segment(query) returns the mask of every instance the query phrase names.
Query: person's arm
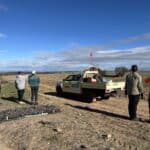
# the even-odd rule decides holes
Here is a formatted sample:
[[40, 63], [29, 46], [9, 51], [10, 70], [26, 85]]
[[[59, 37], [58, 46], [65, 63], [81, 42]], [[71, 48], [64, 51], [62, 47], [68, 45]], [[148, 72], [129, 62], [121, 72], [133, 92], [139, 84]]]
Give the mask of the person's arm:
[[142, 92], [143, 94], [143, 84], [142, 77], [140, 77], [139, 80], [138, 88], [141, 94]]
[[18, 89], [17, 85], [17, 81], [15, 79], [15, 88]]
[[143, 91], [144, 91], [143, 88], [143, 84], [142, 77], [139, 77], [138, 87], [140, 94], [142, 100], [144, 98]]
[[127, 83], [128, 85], [127, 80], [128, 80], [128, 76], [126, 76], [125, 83], [125, 94], [127, 97], [127, 85], [128, 87]]

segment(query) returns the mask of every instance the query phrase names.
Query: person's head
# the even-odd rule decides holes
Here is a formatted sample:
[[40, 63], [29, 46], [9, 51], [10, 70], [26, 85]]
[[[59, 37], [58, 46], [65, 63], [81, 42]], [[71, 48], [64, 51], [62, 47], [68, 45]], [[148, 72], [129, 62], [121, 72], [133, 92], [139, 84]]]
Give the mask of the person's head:
[[23, 73], [20, 71], [19, 70], [18, 75], [21, 75]]
[[138, 66], [136, 65], [132, 65], [131, 67], [131, 71], [134, 72], [138, 71]]
[[34, 69], [32, 72], [32, 75], [35, 75], [36, 73], [36, 71]]

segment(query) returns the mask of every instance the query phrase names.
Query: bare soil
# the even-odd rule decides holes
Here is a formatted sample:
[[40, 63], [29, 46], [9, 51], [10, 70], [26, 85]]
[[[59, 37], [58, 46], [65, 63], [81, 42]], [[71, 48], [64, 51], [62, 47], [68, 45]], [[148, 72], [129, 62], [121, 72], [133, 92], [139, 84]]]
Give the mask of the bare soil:
[[[150, 125], [149, 120], [148, 105], [146, 100], [141, 100], [138, 106], [138, 116], [142, 119], [139, 121], [130, 121], [128, 117], [128, 99], [122, 95], [116, 97], [112, 97], [108, 100], [99, 100], [94, 103], [87, 103], [83, 102], [80, 98], [74, 96], [62, 97], [58, 97], [55, 92], [55, 82], [67, 76], [67, 74], [59, 74], [55, 73], [57, 74], [41, 75], [40, 74], [41, 82], [39, 94], [39, 105], [52, 104], [61, 108], [61, 112], [56, 114], [32, 116], [18, 119], [18, 120], [7, 121], [0, 124], [0, 149], [5, 150], [74, 150], [82, 150], [84, 149], [91, 150], [150, 150]], [[27, 103], [24, 105], [20, 105], [15, 103], [16, 95], [16, 91], [13, 85], [9, 86], [5, 83], [2, 88], [1, 98], [0, 103], [0, 110], [5, 110], [11, 108], [31, 106]], [[25, 100], [30, 103], [30, 90], [28, 85], [26, 89]], [[6, 76], [2, 79], [9, 81], [10, 84], [14, 84], [13, 83], [15, 76]], [[145, 91], [147, 94], [147, 87], [145, 87]], [[144, 98], [147, 99], [147, 96]]]

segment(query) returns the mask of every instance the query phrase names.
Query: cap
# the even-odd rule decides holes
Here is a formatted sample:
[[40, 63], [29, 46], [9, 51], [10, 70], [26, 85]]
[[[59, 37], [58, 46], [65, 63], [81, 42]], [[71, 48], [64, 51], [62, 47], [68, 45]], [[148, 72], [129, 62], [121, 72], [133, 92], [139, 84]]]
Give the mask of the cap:
[[134, 72], [138, 71], [138, 66], [136, 65], [132, 65], [131, 68], [132, 71]]
[[37, 71], [32, 71], [32, 74], [35, 74], [36, 72]]

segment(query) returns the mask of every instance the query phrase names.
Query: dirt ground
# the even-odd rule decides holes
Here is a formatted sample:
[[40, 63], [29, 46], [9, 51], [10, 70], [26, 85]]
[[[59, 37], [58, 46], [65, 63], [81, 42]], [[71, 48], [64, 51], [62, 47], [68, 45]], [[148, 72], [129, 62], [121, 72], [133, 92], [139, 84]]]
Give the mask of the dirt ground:
[[[84, 149], [91, 150], [150, 150], [150, 124], [148, 121], [149, 116], [148, 109], [148, 105], [146, 100], [141, 100], [138, 106], [138, 116], [142, 119], [139, 121], [130, 121], [128, 118], [128, 99], [122, 95], [116, 97], [112, 97], [108, 100], [100, 100], [96, 102], [92, 103], [87, 103], [83, 102], [78, 98], [74, 97], [57, 97], [55, 91], [55, 84], [57, 80], [64, 78], [68, 74], [57, 74], [41, 75], [40, 74], [41, 82], [39, 94], [39, 104], [52, 104], [60, 107], [61, 111], [60, 113], [55, 114], [32, 116], [15, 120], [7, 121], [0, 124], [0, 150], [68, 150], [82, 150]], [[29, 106], [29, 104], [21, 105], [15, 103], [16, 93], [12, 83], [14, 82], [15, 76], [7, 76], [2, 79], [10, 82], [7, 84], [12, 84], [9, 90], [6, 84], [3, 85], [2, 90], [0, 104], [0, 110], [4, 110], [10, 108]], [[25, 100], [30, 101], [30, 91], [27, 85], [25, 97]], [[145, 89], [147, 93], [147, 88], [145, 88]]]

